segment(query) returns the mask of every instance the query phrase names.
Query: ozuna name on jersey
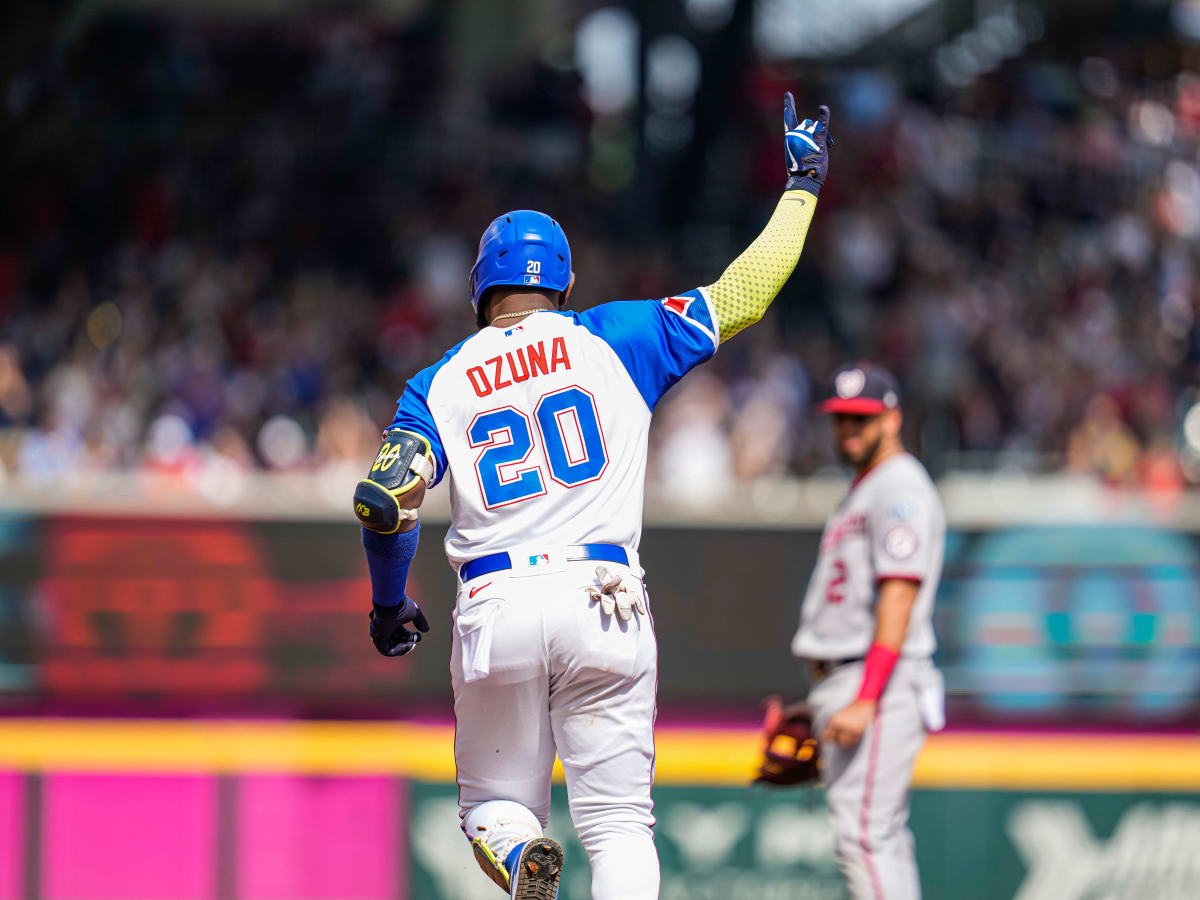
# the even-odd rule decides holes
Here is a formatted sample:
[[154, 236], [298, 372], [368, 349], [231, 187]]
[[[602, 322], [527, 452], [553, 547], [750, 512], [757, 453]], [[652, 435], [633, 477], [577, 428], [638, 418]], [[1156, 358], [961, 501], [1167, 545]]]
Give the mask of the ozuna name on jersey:
[[563, 337], [555, 337], [552, 342], [549, 355], [542, 340], [524, 347], [486, 360], [482, 366], [473, 366], [466, 371], [466, 375], [477, 397], [485, 397], [496, 391], [530, 379], [555, 372], [560, 366], [567, 370], [572, 369]]

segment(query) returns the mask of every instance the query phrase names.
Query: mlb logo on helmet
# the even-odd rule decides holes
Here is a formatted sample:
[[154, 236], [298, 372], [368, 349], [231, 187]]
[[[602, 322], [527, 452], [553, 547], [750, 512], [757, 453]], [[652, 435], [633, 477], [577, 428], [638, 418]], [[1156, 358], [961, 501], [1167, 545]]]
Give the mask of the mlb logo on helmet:
[[541, 282], [541, 276], [534, 274], [527, 274], [523, 276], [525, 285], [539, 285]]

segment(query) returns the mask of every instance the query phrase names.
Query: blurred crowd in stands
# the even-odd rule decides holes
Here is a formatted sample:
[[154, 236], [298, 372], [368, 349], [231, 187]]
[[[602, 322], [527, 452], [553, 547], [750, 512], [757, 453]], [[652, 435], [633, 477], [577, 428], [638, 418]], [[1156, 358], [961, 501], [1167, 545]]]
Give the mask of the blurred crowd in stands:
[[6, 125], [0, 273], [0, 473], [56, 482], [110, 469], [180, 474], [367, 465], [406, 379], [474, 328], [465, 285], [479, 233], [504, 208], [542, 208], [562, 219], [573, 247], [577, 306], [616, 298], [664, 296], [712, 281], [763, 225], [783, 184], [779, 124], [782, 91], [801, 78], [801, 103], [830, 102], [838, 144], [804, 260], [765, 322], [738, 337], [663, 402], [652, 439], [651, 488], [679, 498], [728, 471], [741, 483], [818, 471], [835, 463], [813, 404], [829, 371], [849, 357], [873, 358], [893, 368], [903, 384], [910, 441], [935, 470], [1002, 467], [1089, 472], [1111, 483], [1177, 491], [1200, 474], [1200, 412], [1186, 429], [1187, 412], [1197, 403], [1200, 79], [1170, 43], [1081, 59], [1018, 58], [967, 86], [940, 85], [932, 68], [909, 84], [884, 70], [831, 68], [813, 85], [812, 70], [757, 63], [732, 88], [729, 130], [678, 161], [725, 198], [659, 196], [685, 222], [659, 228], [638, 219], [649, 184], [612, 162], [624, 128], [590, 112], [569, 63], [534, 53], [488, 75], [483, 92], [464, 82], [436, 17], [385, 30], [352, 19], [227, 29], [137, 16], [111, 16], [25, 60], [0, 91]]

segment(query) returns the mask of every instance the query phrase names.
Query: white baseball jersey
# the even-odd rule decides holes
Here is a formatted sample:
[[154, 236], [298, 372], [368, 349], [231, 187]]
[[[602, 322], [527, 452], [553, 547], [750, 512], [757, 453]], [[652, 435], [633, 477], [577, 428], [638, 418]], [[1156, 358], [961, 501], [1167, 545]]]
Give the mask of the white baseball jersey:
[[886, 459], [859, 479], [825, 525], [817, 560], [803, 603], [800, 626], [792, 642], [792, 653], [801, 658], [836, 660], [865, 656], [875, 635], [875, 607], [879, 582], [888, 579], [905, 579], [920, 584], [901, 654], [909, 658], [930, 657], [936, 647], [931, 618], [943, 561], [946, 518], [935, 488], [923, 466], [911, 454], [899, 453]]
[[446, 554], [455, 570], [470, 559], [539, 542], [555, 546], [608, 542], [635, 552], [640, 539], [648, 436], [652, 411], [663, 394], [693, 367], [713, 357], [718, 344], [715, 313], [701, 289], [655, 301], [613, 301], [584, 312], [537, 312], [508, 327], [485, 327], [408, 381], [393, 424], [429, 438], [436, 463], [435, 483], [450, 473], [452, 523], [446, 539]]

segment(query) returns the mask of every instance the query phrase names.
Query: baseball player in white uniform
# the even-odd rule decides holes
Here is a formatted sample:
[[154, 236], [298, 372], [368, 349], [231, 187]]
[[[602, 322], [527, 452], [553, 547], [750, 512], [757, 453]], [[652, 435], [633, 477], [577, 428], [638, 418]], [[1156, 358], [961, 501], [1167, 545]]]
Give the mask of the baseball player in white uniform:
[[930, 660], [936, 646], [931, 617], [944, 557], [945, 518], [937, 492], [924, 467], [902, 447], [899, 391], [895, 379], [881, 367], [860, 363], [839, 369], [822, 411], [831, 414], [838, 453], [857, 473], [849, 492], [826, 524], [792, 647], [793, 653], [809, 662], [814, 681], [808, 698], [813, 710], [814, 733], [820, 736], [827, 800], [835, 834], [835, 855], [854, 900], [916, 900], [921, 896], [912, 835], [907, 826], [912, 769], [926, 734], [944, 727], [942, 678]]
[[553, 900], [561, 877], [562, 849], [542, 834], [549, 815], [551, 771], [556, 752], [564, 767], [572, 820], [590, 859], [594, 900], [647, 900], [658, 896], [659, 868], [652, 832], [656, 647], [638, 553], [650, 417], [660, 397], [690, 369], [714, 356], [719, 344], [760, 318], [798, 261], [827, 169], [827, 109], [800, 123], [790, 93], [785, 98], [786, 189], [765, 230], [715, 283], [664, 299], [606, 303], [579, 314], [563, 310], [574, 282], [568, 243], [559, 223], [541, 213], [522, 209], [500, 216], [485, 230], [469, 283], [480, 330], [408, 382], [378, 457], [354, 496], [373, 586], [371, 636], [379, 652], [396, 657], [412, 650], [430, 624], [403, 589], [419, 533], [417, 510], [427, 489], [449, 475], [452, 519], [444, 549], [459, 578], [450, 663], [456, 721], [455, 751], [462, 825], [482, 869], [512, 898]]

